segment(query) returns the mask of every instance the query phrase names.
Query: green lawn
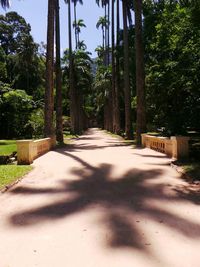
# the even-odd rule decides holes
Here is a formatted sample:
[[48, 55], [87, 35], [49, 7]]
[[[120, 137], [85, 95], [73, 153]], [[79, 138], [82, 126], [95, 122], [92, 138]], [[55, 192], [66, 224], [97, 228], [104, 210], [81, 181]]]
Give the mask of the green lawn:
[[0, 189], [4, 188], [3, 187], [12, 183], [29, 172], [31, 169], [32, 171], [32, 166], [27, 166], [9, 165], [0, 165]]
[[5, 155], [5, 156], [9, 155], [13, 152], [17, 151], [16, 141], [14, 140], [0, 140], [0, 155]]
[[198, 162], [189, 162], [182, 165], [182, 166], [184, 170], [187, 175], [193, 179], [191, 180], [200, 180], [200, 163]]
[[71, 131], [63, 131], [64, 138], [68, 138], [69, 139], [74, 138], [78, 138], [78, 135], [76, 135], [69, 132]]

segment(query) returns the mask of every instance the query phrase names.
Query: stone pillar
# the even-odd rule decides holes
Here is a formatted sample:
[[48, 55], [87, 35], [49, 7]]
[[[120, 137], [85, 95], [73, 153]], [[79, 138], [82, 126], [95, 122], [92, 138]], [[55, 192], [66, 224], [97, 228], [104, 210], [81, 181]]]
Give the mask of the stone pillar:
[[172, 149], [173, 146], [172, 145], [172, 140], [167, 138], [166, 137], [165, 144], [165, 154], [167, 154], [167, 156], [172, 157], [172, 152], [173, 154]]
[[33, 155], [32, 151], [33, 141], [31, 140], [20, 140], [16, 142], [17, 144], [17, 164], [20, 165], [31, 165], [29, 164], [33, 163]]
[[151, 148], [151, 140], [153, 137], [149, 135], [146, 135], [145, 140], [145, 145], [147, 148]]
[[51, 144], [50, 149], [51, 149], [55, 148], [56, 144], [56, 136], [55, 135], [51, 137], [49, 138], [51, 138], [50, 142]]
[[189, 155], [189, 147], [188, 140], [189, 142], [189, 137], [181, 136], [173, 136], [171, 137], [172, 145], [172, 157], [177, 160], [187, 158]]
[[141, 134], [141, 137], [142, 141], [141, 139], [142, 143], [142, 147], [146, 147], [146, 134]]

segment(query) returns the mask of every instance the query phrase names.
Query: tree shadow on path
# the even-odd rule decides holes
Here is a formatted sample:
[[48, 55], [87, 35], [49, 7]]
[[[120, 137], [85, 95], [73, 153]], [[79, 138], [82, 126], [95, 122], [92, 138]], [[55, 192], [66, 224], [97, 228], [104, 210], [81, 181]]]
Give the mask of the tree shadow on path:
[[112, 171], [114, 166], [110, 164], [101, 164], [97, 167], [92, 166], [81, 158], [63, 149], [56, 151], [73, 159], [81, 164], [81, 167], [71, 169], [71, 173], [77, 177], [77, 180], [71, 180], [63, 179], [60, 183], [60, 187], [55, 188], [48, 188], [26, 187], [18, 186], [9, 193], [14, 194], [30, 195], [39, 194], [47, 194], [53, 197], [54, 194], [61, 194], [62, 200], [57, 201], [34, 208], [27, 210], [17, 212], [9, 218], [9, 222], [16, 227], [26, 227], [47, 222], [51, 222], [71, 216], [81, 212], [86, 212], [93, 209], [103, 211], [103, 219], [98, 223], [109, 229], [109, 238], [105, 241], [110, 248], [119, 248], [126, 247], [139, 250], [149, 254], [149, 247], [151, 242], [141, 229], [150, 222], [156, 223], [171, 229], [171, 231], [176, 232], [188, 238], [196, 239], [200, 239], [200, 225], [174, 213], [165, 208], [165, 203], [180, 203], [187, 200], [175, 193], [170, 195], [166, 190], [167, 185], [162, 180], [162, 184], [158, 179], [163, 173], [163, 169], [151, 169], [144, 171], [134, 168], [128, 171], [120, 177], [112, 177]]

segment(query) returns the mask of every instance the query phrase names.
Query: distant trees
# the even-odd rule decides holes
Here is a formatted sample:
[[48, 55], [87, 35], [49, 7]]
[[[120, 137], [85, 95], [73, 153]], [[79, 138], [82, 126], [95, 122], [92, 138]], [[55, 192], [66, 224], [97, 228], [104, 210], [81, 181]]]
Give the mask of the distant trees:
[[[115, 7], [115, 1], [102, 1], [102, 6], [105, 7], [105, 17], [101, 17], [97, 23], [97, 27], [101, 25], [102, 29], [103, 42], [102, 47], [105, 52], [103, 54], [102, 62], [107, 68], [100, 67], [98, 71], [104, 71], [108, 73], [110, 68], [112, 74], [110, 80], [110, 89], [105, 102], [104, 113], [104, 117], [110, 117], [108, 118], [104, 118], [104, 127], [108, 130], [112, 131], [116, 133], [120, 133], [122, 127], [125, 131], [126, 137], [130, 139], [133, 135], [132, 127], [131, 112], [131, 102], [130, 77], [130, 70], [129, 65], [130, 61], [129, 54], [129, 47], [128, 26], [127, 21], [130, 16], [130, 5], [129, 1], [123, 1], [123, 22], [124, 20], [123, 39], [120, 29], [120, 4], [118, 0]], [[111, 47], [112, 48], [108, 47], [109, 42], [108, 41], [109, 37], [107, 36], [110, 31], [106, 32], [106, 27], [109, 28], [110, 22], [108, 18], [110, 18], [110, 3], [111, 5]], [[123, 103], [124, 101], [124, 107], [120, 107], [120, 102]], [[116, 21], [116, 38], [115, 35], [115, 19]], [[123, 49], [119, 52], [121, 46], [123, 43]], [[120, 68], [120, 62], [122, 67], [124, 68]], [[123, 81], [123, 85], [122, 85], [120, 81]], [[123, 97], [122, 101], [119, 100]], [[120, 37], [121, 39], [121, 45], [120, 43]], [[120, 113], [120, 108], [122, 112]], [[124, 125], [121, 124], [122, 121]], [[121, 61], [118, 60], [121, 58]], [[124, 90], [122, 89], [124, 86]]]
[[102, 32], [102, 47], [105, 52], [106, 45], [106, 41], [105, 39], [106, 33], [106, 28], [107, 28], [109, 23], [108, 19], [104, 16], [100, 16], [98, 20], [96, 26], [97, 29], [101, 28]]
[[81, 28], [86, 27], [86, 25], [85, 25], [83, 20], [82, 19], [78, 19], [78, 20], [73, 22], [73, 26], [75, 31], [75, 37], [76, 45], [76, 49], [79, 49], [81, 44], [80, 37]]
[[81, 28], [80, 23], [81, 25], [83, 21], [80, 22], [79, 19], [77, 22], [77, 8], [76, 10], [77, 3], [81, 3], [79, 4], [83, 5], [83, 1], [81, 0], [72, 0], [72, 1], [74, 5], [74, 19], [73, 26], [75, 30], [75, 37], [76, 49], [78, 49], [78, 47], [79, 39], [78, 41], [80, 30], [80, 26]]

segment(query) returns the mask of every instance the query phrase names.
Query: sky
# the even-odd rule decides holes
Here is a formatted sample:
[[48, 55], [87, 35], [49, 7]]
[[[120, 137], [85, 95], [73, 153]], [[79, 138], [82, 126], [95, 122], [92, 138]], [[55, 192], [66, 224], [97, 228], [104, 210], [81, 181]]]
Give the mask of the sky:
[[[25, 18], [27, 22], [31, 25], [32, 31], [31, 32], [35, 42], [39, 43], [42, 42], [46, 43], [47, 11], [47, 0], [11, 0], [11, 8], [8, 9], [7, 12], [12, 11], [16, 11], [20, 15]], [[95, 0], [85, 0], [83, 6], [77, 3], [77, 19], [83, 19], [85, 24], [86, 24], [87, 28], [83, 28], [80, 36], [80, 40], [84, 40], [87, 46], [87, 50], [91, 52], [93, 57], [97, 56], [94, 51], [96, 47], [102, 43], [102, 39], [101, 30], [96, 30], [96, 24], [99, 17], [104, 15], [104, 11], [103, 8], [98, 7]], [[67, 14], [67, 6], [64, 2], [64, 0], [60, 0], [60, 9], [61, 31], [61, 51], [68, 47]], [[0, 7], [0, 13], [5, 15], [5, 11]], [[36, 5], [39, 4], [39, 6]]]

